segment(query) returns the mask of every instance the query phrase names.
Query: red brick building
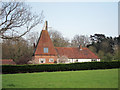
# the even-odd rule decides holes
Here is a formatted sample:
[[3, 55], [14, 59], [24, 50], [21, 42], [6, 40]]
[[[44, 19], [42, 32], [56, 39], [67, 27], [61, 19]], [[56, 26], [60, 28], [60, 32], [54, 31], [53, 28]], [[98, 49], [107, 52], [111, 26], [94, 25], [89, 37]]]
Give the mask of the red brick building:
[[11, 59], [4, 59], [0, 60], [0, 65], [16, 65], [16, 63]]
[[[53, 44], [52, 40], [50, 38], [49, 34], [47, 30], [47, 26], [46, 24], [45, 30], [42, 30], [39, 38], [36, 47], [35, 45], [35, 50], [33, 56], [34, 54], [33, 59], [35, 62], [36, 63], [43, 63], [52, 64], [56, 62], [57, 60], [57, 53]], [[47, 25], [47, 22], [46, 23]]]
[[40, 36], [36, 45], [35, 48], [33, 56], [33, 62], [37, 64], [52, 64], [58, 62], [60, 57], [64, 56], [68, 58], [68, 61], [66, 63], [82, 62], [100, 61], [100, 59], [92, 52], [87, 48], [81, 48], [83, 47], [78, 48], [68, 47], [54, 47], [52, 40], [50, 38], [47, 28], [47, 22], [46, 20], [46, 25], [44, 30], [42, 30]]

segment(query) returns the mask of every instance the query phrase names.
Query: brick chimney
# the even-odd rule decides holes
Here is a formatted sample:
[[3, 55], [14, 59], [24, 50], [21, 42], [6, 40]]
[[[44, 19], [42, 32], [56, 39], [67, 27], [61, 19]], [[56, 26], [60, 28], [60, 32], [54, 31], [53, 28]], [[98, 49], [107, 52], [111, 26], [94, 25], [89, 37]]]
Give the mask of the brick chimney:
[[79, 49], [82, 50], [82, 45], [79, 45]]

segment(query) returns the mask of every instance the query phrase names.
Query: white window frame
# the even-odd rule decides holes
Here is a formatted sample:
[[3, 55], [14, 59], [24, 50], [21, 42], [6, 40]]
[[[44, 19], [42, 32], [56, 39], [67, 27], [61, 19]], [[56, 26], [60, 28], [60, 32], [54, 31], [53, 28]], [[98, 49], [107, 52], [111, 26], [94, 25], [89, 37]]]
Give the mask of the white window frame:
[[46, 62], [45, 58], [39, 58], [39, 62], [40, 64], [42, 60], [44, 64]]
[[[49, 58], [49, 62], [54, 62], [54, 60], [53, 58]], [[53, 61], [51, 61], [52, 59]]]

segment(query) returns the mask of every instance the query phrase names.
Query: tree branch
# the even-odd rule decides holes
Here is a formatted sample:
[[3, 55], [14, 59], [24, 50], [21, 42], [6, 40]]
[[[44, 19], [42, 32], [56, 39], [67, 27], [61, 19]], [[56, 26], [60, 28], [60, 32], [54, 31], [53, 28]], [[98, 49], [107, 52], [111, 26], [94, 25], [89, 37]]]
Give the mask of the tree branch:
[[[29, 6], [25, 5], [24, 3], [18, 2], [2, 2], [2, 14], [1, 12], [0, 17], [2, 17], [2, 20], [0, 24], [0, 34], [2, 39], [10, 39], [15, 38], [13, 39], [17, 38], [16, 39], [21, 37], [23, 36], [31, 30], [33, 29], [31, 28], [33, 28], [40, 23], [42, 23], [44, 17], [43, 16], [43, 11], [42, 11], [40, 16], [32, 14], [30, 10]], [[15, 34], [14, 36], [14, 32], [21, 32], [19, 29], [20, 28], [24, 28], [24, 33], [22, 29], [22, 31], [23, 33], [22, 34], [18, 33], [17, 37]], [[11, 30], [13, 33], [12, 34], [11, 36], [10, 34]], [[9, 33], [8, 34], [4, 34], [7, 32], [9, 31]], [[13, 28], [14, 30], [13, 32], [12, 30]], [[26, 30], [25, 28], [26, 26]], [[17, 31], [18, 30], [20, 31]]]

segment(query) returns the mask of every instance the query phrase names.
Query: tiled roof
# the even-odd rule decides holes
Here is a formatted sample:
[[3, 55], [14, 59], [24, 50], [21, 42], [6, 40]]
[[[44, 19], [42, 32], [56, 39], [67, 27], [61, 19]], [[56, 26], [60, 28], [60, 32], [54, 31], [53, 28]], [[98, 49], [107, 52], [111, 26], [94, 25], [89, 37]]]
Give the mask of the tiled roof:
[[87, 48], [82, 48], [82, 50], [78, 49], [80, 48], [66, 47], [56, 47], [56, 52], [57, 50], [58, 55], [63, 56], [65, 56], [71, 59], [98, 59], [98, 57], [92, 52]]
[[[57, 53], [52, 42], [52, 40], [51, 40], [47, 30], [42, 30], [41, 34], [40, 35], [39, 39], [35, 48], [34, 55], [57, 55]], [[43, 48], [48, 48], [48, 53], [44, 53]]]
[[[42, 30], [36, 46], [34, 52], [33, 56], [34, 55], [52, 55], [67, 56], [68, 58], [81, 59], [97, 59], [98, 57], [92, 52], [87, 48], [82, 48], [82, 50], [78, 49], [80, 48], [66, 47], [57, 47], [55, 48], [51, 39], [50, 38], [47, 28], [47, 23], [46, 21], [45, 30]], [[44, 53], [43, 49], [45, 48], [48, 48], [48, 53]]]
[[7, 65], [16, 65], [16, 63], [11, 59], [2, 59], [1, 61], [0, 59], [0, 64]]

